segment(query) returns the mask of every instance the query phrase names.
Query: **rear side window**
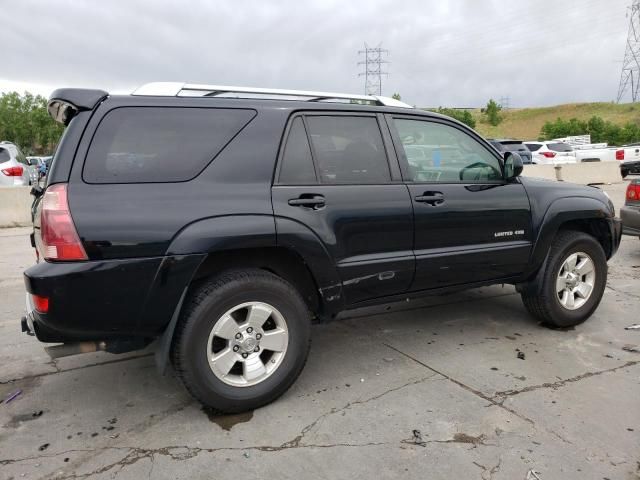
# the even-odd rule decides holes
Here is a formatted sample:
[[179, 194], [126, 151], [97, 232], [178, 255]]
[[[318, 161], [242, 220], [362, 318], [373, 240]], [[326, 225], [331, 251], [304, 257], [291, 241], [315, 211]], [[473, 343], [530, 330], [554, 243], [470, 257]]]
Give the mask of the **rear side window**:
[[527, 143], [526, 146], [531, 152], [534, 152], [540, 149], [542, 145], [538, 144], [535, 144]]
[[550, 143], [546, 146], [551, 150], [557, 152], [572, 152], [573, 148], [569, 145], [564, 143]]
[[311, 184], [317, 182], [310, 147], [304, 125], [301, 117], [297, 117], [294, 121], [290, 130], [284, 150], [279, 178], [279, 183], [292, 185], [301, 184]]
[[88, 152], [83, 171], [83, 179], [90, 183], [128, 183], [186, 181], [196, 176], [255, 115], [254, 110], [200, 108], [125, 107], [112, 110], [101, 121]]
[[9, 154], [8, 150], [4, 149], [5, 148], [0, 148], [0, 163], [6, 162], [10, 160], [11, 158], [10, 154]]
[[390, 173], [380, 129], [376, 118], [365, 116], [317, 116], [313, 115], [306, 118], [313, 149], [314, 156], [320, 177], [321, 183], [338, 184], [368, 184], [385, 183], [390, 181]]

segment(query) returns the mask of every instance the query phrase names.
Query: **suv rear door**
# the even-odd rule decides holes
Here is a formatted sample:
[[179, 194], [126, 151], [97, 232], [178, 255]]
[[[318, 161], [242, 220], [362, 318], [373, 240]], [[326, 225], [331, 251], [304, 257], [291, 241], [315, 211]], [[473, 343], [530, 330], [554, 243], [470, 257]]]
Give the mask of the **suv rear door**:
[[440, 120], [394, 115], [387, 117], [403, 176], [409, 189], [414, 207], [416, 271], [415, 279], [411, 287], [412, 291], [494, 280], [515, 276], [524, 271], [530, 254], [532, 237], [529, 200], [522, 184], [517, 181], [507, 182], [503, 180], [502, 166], [497, 153], [471, 132], [455, 124]]
[[404, 292], [409, 288], [414, 272], [412, 207], [406, 186], [402, 183], [395, 155], [389, 161], [387, 150], [393, 154], [387, 130], [386, 149], [380, 124], [385, 120], [380, 114], [320, 112], [295, 115], [289, 122], [272, 191], [272, 197], [279, 243], [295, 248], [297, 239], [282, 234], [288, 222], [293, 221], [317, 239], [333, 259], [342, 281], [343, 293], [347, 304]]

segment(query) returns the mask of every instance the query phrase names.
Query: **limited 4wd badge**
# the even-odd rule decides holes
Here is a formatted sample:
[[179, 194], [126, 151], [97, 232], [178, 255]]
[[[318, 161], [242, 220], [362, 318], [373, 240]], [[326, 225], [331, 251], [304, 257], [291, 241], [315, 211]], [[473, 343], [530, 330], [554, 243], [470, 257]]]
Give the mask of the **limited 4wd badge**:
[[509, 231], [496, 232], [494, 233], [494, 237], [507, 237], [519, 235], [524, 235], [525, 232], [522, 228], [521, 230]]

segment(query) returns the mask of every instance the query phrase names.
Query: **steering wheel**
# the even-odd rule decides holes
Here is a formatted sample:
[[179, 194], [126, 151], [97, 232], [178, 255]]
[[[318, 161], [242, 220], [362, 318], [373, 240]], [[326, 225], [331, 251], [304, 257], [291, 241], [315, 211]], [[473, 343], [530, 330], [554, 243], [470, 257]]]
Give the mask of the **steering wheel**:
[[[501, 172], [491, 165], [483, 162], [476, 162], [471, 164], [464, 167], [460, 170], [459, 177], [460, 180], [464, 180], [463, 176], [465, 171], [470, 169], [487, 167], [491, 169], [498, 179], [502, 176]], [[480, 180], [480, 173], [479, 172], [473, 180]]]

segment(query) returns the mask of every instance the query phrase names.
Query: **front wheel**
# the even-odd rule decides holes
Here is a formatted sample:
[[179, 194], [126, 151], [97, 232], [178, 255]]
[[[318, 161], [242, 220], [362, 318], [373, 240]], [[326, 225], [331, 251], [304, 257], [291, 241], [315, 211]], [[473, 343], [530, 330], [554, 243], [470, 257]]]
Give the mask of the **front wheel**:
[[554, 240], [550, 249], [546, 268], [539, 284], [522, 292], [523, 303], [529, 312], [547, 325], [553, 327], [567, 327], [579, 324], [588, 319], [599, 305], [606, 287], [607, 271], [607, 260], [601, 245], [595, 238], [582, 232], [572, 231], [561, 231]]
[[197, 400], [219, 413], [239, 412], [254, 409], [272, 401], [286, 391], [300, 373], [306, 361], [310, 342], [310, 314], [304, 301], [296, 289], [283, 279], [265, 271], [251, 269], [227, 272], [201, 285], [187, 298], [173, 341], [172, 358], [175, 369], [187, 389]]

